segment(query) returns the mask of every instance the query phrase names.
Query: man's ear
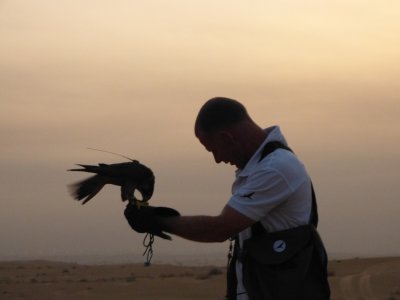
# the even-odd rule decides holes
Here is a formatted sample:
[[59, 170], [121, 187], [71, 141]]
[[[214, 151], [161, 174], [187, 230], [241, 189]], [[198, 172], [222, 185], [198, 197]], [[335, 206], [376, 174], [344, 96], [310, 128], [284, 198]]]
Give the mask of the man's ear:
[[218, 132], [218, 139], [223, 143], [226, 145], [230, 145], [234, 143], [235, 143], [235, 141], [234, 137], [231, 132], [224, 130], [222, 130]]

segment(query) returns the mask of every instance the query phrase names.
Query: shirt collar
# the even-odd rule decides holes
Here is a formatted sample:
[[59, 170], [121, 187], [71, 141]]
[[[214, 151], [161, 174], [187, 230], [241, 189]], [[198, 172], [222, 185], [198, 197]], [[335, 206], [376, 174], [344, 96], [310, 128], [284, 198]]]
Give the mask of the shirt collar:
[[264, 131], [269, 133], [266, 138], [247, 163], [243, 169], [237, 169], [236, 172], [236, 177], [245, 177], [249, 175], [253, 170], [253, 169], [259, 162], [260, 157], [262, 150], [267, 143], [273, 141], [278, 141], [284, 144], [284, 145], [288, 145], [281, 131], [279, 126], [272, 126], [265, 129], [264, 130]]

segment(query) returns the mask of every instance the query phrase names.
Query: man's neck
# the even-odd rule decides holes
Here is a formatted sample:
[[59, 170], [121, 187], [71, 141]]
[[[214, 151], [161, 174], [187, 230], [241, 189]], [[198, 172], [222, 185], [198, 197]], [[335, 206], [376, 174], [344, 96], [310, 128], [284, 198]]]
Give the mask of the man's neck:
[[240, 135], [242, 147], [243, 155], [243, 162], [240, 168], [244, 168], [247, 163], [262, 144], [265, 140], [270, 132], [270, 130], [266, 131], [254, 123], [249, 123], [247, 127], [242, 127], [242, 131]]

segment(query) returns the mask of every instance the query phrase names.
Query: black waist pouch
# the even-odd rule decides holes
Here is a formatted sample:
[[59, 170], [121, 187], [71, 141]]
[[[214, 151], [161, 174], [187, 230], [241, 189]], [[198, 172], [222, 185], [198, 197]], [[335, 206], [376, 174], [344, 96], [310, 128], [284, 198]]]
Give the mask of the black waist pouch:
[[304, 225], [299, 227], [287, 230], [269, 233], [266, 232], [244, 241], [242, 250], [237, 257], [243, 263], [243, 282], [246, 289], [251, 300], [330, 300], [330, 291], [327, 276], [327, 256], [322, 242], [314, 226], [312, 225]]

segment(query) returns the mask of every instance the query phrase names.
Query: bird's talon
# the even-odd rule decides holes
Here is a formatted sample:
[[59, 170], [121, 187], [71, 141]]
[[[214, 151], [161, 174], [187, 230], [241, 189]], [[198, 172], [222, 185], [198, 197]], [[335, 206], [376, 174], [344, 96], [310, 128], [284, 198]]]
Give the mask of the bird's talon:
[[135, 200], [135, 204], [138, 209], [141, 209], [139, 208], [147, 206], [149, 205], [147, 201], [143, 201]]

